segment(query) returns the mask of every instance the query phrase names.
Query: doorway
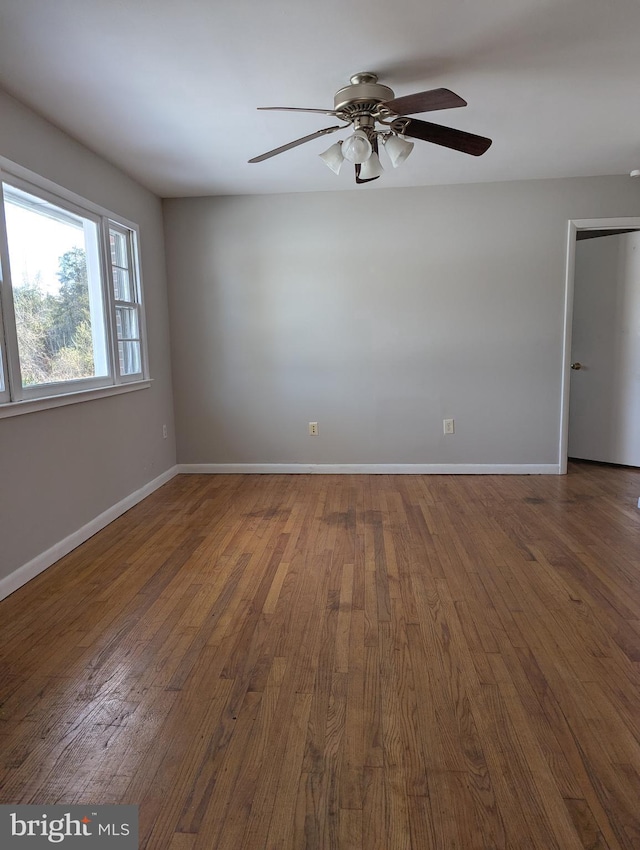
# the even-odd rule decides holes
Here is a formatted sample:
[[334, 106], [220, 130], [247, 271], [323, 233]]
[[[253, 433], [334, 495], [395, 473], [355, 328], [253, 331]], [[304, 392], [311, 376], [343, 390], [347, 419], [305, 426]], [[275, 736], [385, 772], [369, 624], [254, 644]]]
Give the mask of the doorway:
[[[640, 451], [640, 375], [638, 371], [640, 336], [640, 218], [620, 218], [616, 219], [579, 220], [569, 221], [565, 299], [565, 324], [559, 465], [561, 473], [566, 473], [569, 454], [603, 462], [639, 465]], [[635, 332], [630, 334], [630, 321], [638, 324]], [[629, 285], [629, 276], [636, 280], [635, 285]]]

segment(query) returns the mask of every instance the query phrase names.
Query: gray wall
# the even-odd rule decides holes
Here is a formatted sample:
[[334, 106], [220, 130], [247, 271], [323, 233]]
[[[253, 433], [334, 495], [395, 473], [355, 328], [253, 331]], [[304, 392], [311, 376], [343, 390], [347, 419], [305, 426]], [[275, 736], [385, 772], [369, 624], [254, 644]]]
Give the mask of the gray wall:
[[[397, 463], [558, 464], [567, 219], [640, 215], [640, 181], [614, 177], [315, 194], [168, 200], [164, 202], [179, 463]], [[455, 436], [442, 435], [442, 418], [455, 418]], [[319, 438], [307, 436], [307, 422], [319, 421]]]
[[[175, 455], [168, 320], [161, 201], [128, 177], [4, 93], [0, 91], [0, 155], [7, 158], [139, 224], [143, 276], [149, 340], [150, 369], [154, 384], [150, 389], [0, 420], [0, 579], [48, 549], [175, 464]], [[162, 439], [162, 424], [168, 424], [169, 439]]]

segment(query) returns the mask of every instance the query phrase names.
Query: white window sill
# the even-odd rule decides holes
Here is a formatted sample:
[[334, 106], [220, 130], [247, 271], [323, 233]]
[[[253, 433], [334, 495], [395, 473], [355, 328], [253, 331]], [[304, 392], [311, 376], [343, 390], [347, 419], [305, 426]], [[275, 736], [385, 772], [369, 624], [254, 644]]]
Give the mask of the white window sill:
[[0, 404], [0, 419], [44, 410], [48, 409], [102, 398], [131, 392], [152, 387], [152, 378], [114, 386], [110, 386], [43, 398]]

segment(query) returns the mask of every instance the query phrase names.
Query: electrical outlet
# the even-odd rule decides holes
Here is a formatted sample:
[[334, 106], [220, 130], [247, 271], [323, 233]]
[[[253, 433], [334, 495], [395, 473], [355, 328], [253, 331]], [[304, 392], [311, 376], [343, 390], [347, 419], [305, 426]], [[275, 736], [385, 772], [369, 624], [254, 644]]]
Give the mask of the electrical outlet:
[[443, 419], [443, 431], [445, 435], [455, 434], [454, 419]]
[[316, 422], [309, 422], [308, 428], [308, 432], [310, 436], [317, 436], [318, 434], [318, 423]]
[[168, 434], [167, 429], [167, 425], [165, 424], [163, 424], [162, 431], [162, 435], [164, 439], [166, 439]]

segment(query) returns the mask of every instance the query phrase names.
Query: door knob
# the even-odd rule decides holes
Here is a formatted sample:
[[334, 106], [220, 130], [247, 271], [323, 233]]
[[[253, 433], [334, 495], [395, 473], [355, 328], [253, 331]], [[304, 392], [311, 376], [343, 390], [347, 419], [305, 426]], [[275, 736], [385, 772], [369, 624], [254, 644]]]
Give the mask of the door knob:
[[571, 369], [577, 371], [582, 369], [582, 364], [579, 362], [573, 362], [575, 363], [571, 363]]

